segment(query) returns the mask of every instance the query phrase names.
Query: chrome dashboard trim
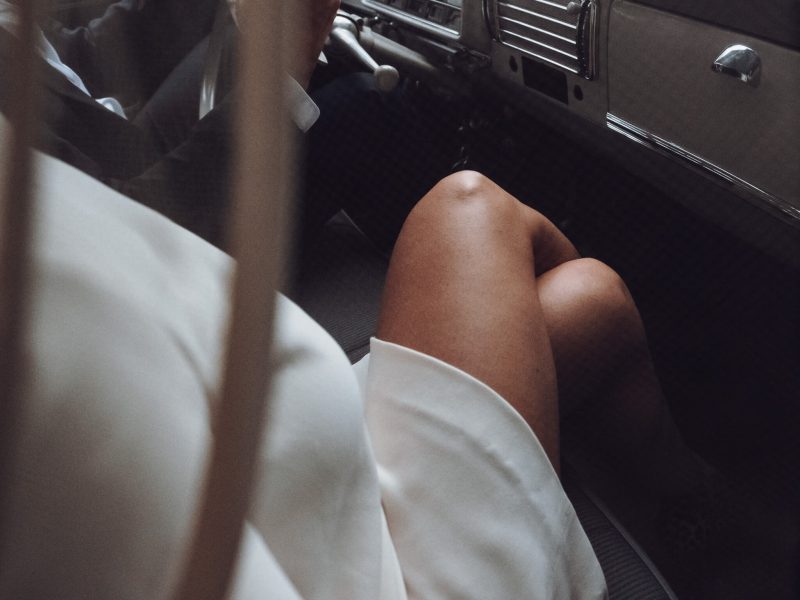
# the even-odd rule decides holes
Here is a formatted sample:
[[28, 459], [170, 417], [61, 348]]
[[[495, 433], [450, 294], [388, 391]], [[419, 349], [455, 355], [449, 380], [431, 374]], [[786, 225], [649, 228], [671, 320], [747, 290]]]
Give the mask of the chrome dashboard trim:
[[[520, 0], [484, 0], [483, 5], [492, 38], [499, 43], [533, 58], [590, 81], [597, 78], [599, 46], [598, 0], [575, 0], [571, 2], [547, 0], [528, 0], [524, 3]], [[547, 10], [548, 15], [538, 10]]]
[[[545, 49], [573, 60], [578, 61], [577, 53], [573, 54], [550, 45], [509, 31], [505, 31], [504, 35], [519, 39]], [[534, 54], [536, 53], [530, 52]]]
[[498, 20], [511, 22], [524, 28], [533, 30], [537, 32], [557, 39], [574, 46], [578, 44], [576, 40], [558, 34], [523, 22], [506, 16], [500, 16]]
[[564, 10], [566, 13], [566, 6], [564, 5], [558, 4], [558, 3], [546, 0], [532, 0], [536, 3], [546, 5], [560, 10]]
[[497, 2], [494, 0], [482, 0], [482, 9], [487, 28], [491, 38], [493, 41], [500, 42], [499, 31], [499, 22], [497, 8]]
[[672, 142], [662, 138], [611, 113], [607, 113], [606, 122], [608, 129], [620, 134], [633, 141], [650, 149], [672, 158], [687, 162], [730, 183], [740, 190], [768, 204], [793, 219], [800, 221], [800, 209], [788, 202], [769, 193], [713, 163]]
[[500, 1], [496, 2], [497, 6], [501, 6], [505, 8], [518, 11], [540, 19], [545, 20], [572, 30], [577, 29], [577, 25], [530, 10], [510, 4], [507, 2]]
[[580, 71], [580, 75], [587, 80], [594, 80], [597, 74], [599, 49], [598, 26], [598, 3], [594, 0], [585, 0], [580, 8], [578, 27], [578, 37], [577, 41], [578, 48]]
[[501, 42], [505, 46], [521, 52], [526, 55], [531, 56], [539, 60], [550, 64], [554, 66], [577, 75], [579, 74], [578, 70], [572, 67], [565, 65], [554, 60], [521, 47], [517, 46], [506, 41]]
[[416, 27], [433, 35], [450, 40], [460, 40], [460, 32], [432, 22], [392, 7], [373, 0], [362, 0], [363, 5], [381, 14], [395, 19], [400, 22]]

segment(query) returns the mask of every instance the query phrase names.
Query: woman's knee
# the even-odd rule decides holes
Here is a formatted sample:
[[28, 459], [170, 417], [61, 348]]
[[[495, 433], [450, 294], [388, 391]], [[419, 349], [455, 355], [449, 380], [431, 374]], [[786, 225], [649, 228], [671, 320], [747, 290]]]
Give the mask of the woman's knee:
[[530, 210], [487, 177], [475, 171], [461, 171], [447, 176], [438, 182], [416, 205], [407, 219], [404, 229], [416, 228], [421, 226], [453, 232], [460, 228], [471, 229], [480, 229], [484, 234], [501, 232], [510, 237], [517, 229], [521, 233], [527, 231], [529, 218], [523, 218]]
[[501, 188], [490, 179], [477, 171], [466, 170], [450, 174], [442, 179], [432, 188], [431, 193], [453, 201], [479, 201], [489, 199], [497, 192], [502, 192]]
[[641, 327], [639, 314], [628, 288], [619, 274], [609, 266], [596, 259], [588, 258], [581, 258], [562, 264], [552, 285], [564, 303], [585, 314], [587, 320], [595, 322], [596, 326], [613, 331], [617, 337], [629, 332], [638, 334]]

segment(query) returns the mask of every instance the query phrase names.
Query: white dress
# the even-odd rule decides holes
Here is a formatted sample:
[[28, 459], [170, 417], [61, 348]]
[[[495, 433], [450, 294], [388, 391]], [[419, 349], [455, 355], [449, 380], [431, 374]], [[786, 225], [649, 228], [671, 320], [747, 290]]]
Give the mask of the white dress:
[[[232, 265], [230, 258], [179, 227], [53, 159], [40, 156], [28, 373], [16, 464], [7, 494], [10, 517], [0, 551], [0, 600], [83, 599], [166, 600], [173, 589], [197, 500], [203, 465], [212, 435], [209, 418], [219, 381], [220, 347], [228, 309], [227, 290]], [[370, 356], [353, 368], [334, 341], [295, 305], [281, 296], [277, 312], [274, 405], [259, 458], [257, 482], [230, 597], [237, 599], [432, 599], [603, 598], [606, 593], [601, 569], [547, 458], [529, 427], [499, 395], [460, 370], [411, 350], [373, 339]]]

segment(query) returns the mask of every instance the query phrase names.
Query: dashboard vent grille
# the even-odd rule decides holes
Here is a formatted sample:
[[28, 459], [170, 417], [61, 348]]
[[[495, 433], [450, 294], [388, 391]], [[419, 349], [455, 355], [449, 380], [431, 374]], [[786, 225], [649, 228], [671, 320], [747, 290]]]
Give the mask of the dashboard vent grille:
[[593, 51], [596, 7], [594, 0], [585, 0], [581, 2], [574, 0], [493, 0], [493, 17], [496, 39], [502, 44], [558, 68], [591, 79], [594, 73], [594, 55]]

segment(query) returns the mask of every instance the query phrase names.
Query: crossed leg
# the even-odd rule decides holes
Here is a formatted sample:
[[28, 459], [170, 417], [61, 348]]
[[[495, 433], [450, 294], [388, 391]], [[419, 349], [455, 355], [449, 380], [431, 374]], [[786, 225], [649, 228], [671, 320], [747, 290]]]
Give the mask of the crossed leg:
[[[601, 409], [611, 430], [606, 437], [611, 451], [639, 472], [652, 472], [653, 459], [664, 452], [664, 445], [683, 447], [666, 407], [651, 361], [640, 316], [624, 283], [614, 271], [596, 260], [580, 258], [573, 245], [542, 215], [519, 202], [481, 174], [461, 172], [443, 179], [420, 201], [409, 216], [394, 249], [384, 295], [377, 337], [429, 354], [458, 367], [486, 383], [504, 397], [532, 427], [555, 468], [559, 471], [559, 410], [582, 404], [592, 397], [603, 397]], [[652, 480], [663, 481], [657, 473]]]

